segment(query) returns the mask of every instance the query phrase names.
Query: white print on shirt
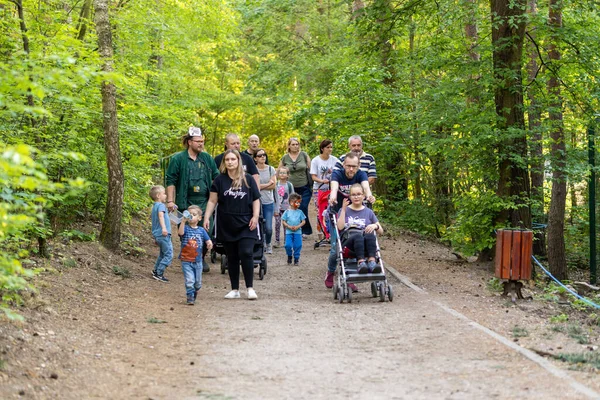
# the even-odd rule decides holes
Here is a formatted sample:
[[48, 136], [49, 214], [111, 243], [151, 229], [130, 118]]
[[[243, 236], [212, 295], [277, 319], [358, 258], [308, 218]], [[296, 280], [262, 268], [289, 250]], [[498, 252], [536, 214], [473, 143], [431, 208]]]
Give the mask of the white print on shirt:
[[366, 219], [362, 218], [349, 216], [347, 221], [347, 225], [350, 226], [355, 226], [360, 228], [364, 228], [366, 225]]
[[226, 190], [224, 193], [225, 196], [230, 196], [236, 198], [234, 199], [241, 198], [243, 199], [247, 194], [247, 193], [240, 190], [235, 190], [235, 191], [230, 188], [231, 189]]
[[346, 195], [348, 195], [350, 193], [350, 189], [352, 185], [352, 184], [348, 185], [339, 185], [339, 191]]

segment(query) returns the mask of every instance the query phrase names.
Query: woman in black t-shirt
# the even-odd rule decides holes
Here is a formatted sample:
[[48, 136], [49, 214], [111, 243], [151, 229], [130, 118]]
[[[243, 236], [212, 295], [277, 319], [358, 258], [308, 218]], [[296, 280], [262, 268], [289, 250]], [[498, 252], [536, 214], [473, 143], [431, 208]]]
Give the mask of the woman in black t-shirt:
[[[219, 206], [215, 221], [216, 233], [216, 240], [223, 243], [228, 260], [228, 269], [232, 290], [224, 297], [228, 299], [240, 298], [239, 285], [239, 270], [241, 261], [249, 301], [257, 299], [257, 295], [253, 288], [253, 248], [258, 237], [256, 229], [260, 212], [260, 193], [255, 181], [252, 176], [244, 172], [240, 154], [237, 150], [228, 150], [223, 154], [223, 158], [219, 169], [222, 173], [216, 177], [212, 184], [205, 215], [205, 221], [209, 221], [217, 205]], [[209, 228], [208, 224], [204, 223], [205, 230]]]

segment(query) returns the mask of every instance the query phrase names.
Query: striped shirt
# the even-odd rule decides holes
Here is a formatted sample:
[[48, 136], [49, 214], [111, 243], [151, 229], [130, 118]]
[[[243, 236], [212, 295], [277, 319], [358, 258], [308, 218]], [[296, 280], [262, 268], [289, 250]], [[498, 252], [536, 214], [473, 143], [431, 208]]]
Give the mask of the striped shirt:
[[[368, 178], [377, 178], [376, 169], [376, 164], [373, 156], [363, 151], [360, 157], [360, 170], [364, 171], [367, 174]], [[339, 157], [339, 161], [336, 165], [336, 169], [344, 170], [342, 164], [345, 158], [346, 154]]]

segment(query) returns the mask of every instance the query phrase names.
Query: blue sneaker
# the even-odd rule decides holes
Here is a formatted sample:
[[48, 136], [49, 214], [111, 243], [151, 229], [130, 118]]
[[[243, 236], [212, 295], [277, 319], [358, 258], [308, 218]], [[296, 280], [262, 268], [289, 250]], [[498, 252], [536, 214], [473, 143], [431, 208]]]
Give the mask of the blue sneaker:
[[368, 269], [370, 273], [374, 273], [377, 274], [382, 272], [382, 267], [373, 260], [370, 260], [368, 263]]
[[193, 306], [195, 302], [195, 296], [193, 295], [188, 295], [187, 298], [187, 305], [189, 305]]
[[169, 282], [169, 281], [164, 275], [160, 275], [156, 274], [157, 275], [153, 275], [153, 278], [161, 282]]
[[357, 269], [358, 274], [367, 274], [369, 271], [369, 269], [365, 261], [360, 261], [362, 262], [358, 263], [358, 271]]

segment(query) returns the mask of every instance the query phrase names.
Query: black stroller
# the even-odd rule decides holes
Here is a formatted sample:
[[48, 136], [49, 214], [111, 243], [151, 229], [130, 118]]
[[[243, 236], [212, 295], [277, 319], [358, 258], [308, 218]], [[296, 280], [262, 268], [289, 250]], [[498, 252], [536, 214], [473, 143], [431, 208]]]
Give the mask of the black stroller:
[[[263, 280], [267, 272], [267, 260], [264, 251], [266, 244], [263, 233], [265, 229], [265, 221], [262, 215], [259, 218], [257, 229], [258, 237], [254, 245], [253, 254], [254, 268], [258, 268], [259, 275], [259, 279]], [[228, 266], [225, 250], [223, 243], [219, 242], [216, 236], [216, 226], [214, 227], [215, 239], [213, 247], [213, 252], [211, 255], [211, 260], [214, 264], [216, 260], [216, 254], [221, 255], [221, 274], [225, 274]]]
[[[391, 285], [387, 281], [383, 259], [381, 257], [379, 243], [376, 236], [377, 251], [376, 252], [376, 261], [381, 267], [381, 273], [376, 273], [358, 274], [358, 263], [355, 255], [351, 253], [349, 249], [342, 244], [349, 235], [358, 234], [363, 235], [362, 230], [354, 228], [348, 228], [338, 233], [335, 244], [336, 248], [338, 272], [337, 281], [333, 287], [333, 298], [341, 303], [346, 299], [350, 304], [352, 301], [352, 291], [349, 287], [349, 283], [371, 282], [371, 291], [372, 297], [380, 297], [380, 302], [384, 302], [386, 294], [390, 302], [393, 301], [393, 290]], [[331, 222], [332, 227], [337, 227], [336, 214], [328, 210], [328, 214]]]

